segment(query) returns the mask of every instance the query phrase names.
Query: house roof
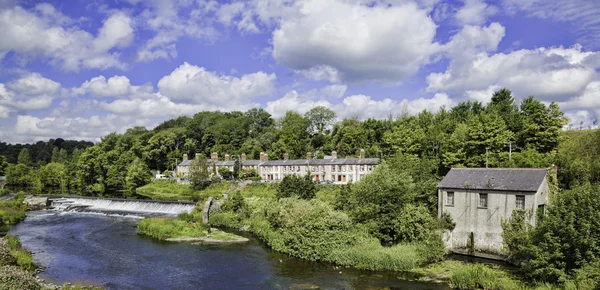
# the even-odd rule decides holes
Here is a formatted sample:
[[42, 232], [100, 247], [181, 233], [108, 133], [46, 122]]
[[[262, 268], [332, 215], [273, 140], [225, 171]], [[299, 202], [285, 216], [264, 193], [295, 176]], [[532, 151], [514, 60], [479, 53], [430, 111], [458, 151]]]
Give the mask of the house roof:
[[453, 168], [438, 185], [439, 188], [454, 189], [476, 189], [510, 191], [536, 192], [546, 177], [547, 169], [500, 168]]
[[[295, 166], [318, 165], [375, 165], [379, 163], [380, 158], [365, 158], [361, 159], [357, 158], [341, 158], [337, 159], [301, 159], [279, 160], [273, 160], [265, 161], [261, 162], [260, 160], [247, 160], [241, 163], [243, 165], [250, 166], [254, 166], [258, 165], [263, 166]], [[214, 163], [219, 166], [233, 166], [235, 161], [218, 161]], [[193, 160], [185, 160], [178, 164], [178, 166], [190, 166], [192, 161]], [[212, 162], [209, 158], [208, 162], [212, 164]]]

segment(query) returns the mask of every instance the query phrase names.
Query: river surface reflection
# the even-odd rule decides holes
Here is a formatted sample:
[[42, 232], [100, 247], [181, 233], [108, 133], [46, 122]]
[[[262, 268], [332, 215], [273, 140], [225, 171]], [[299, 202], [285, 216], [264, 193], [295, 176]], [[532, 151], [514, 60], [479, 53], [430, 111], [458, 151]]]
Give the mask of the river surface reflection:
[[330, 264], [304, 261], [271, 251], [253, 237], [249, 243], [241, 245], [202, 245], [186, 243], [169, 243], [157, 241], [136, 235], [135, 230], [139, 219], [135, 218], [50, 211], [28, 212], [27, 219], [11, 229], [10, 233], [19, 236], [24, 247], [33, 252], [34, 260], [46, 269], [39, 276], [55, 283], [76, 282], [92, 283], [110, 289], [313, 289], [317, 286], [321, 289], [447, 289], [446, 287], [434, 284], [410, 282], [399, 279], [395, 273], [362, 271], [348, 268], [336, 269]]

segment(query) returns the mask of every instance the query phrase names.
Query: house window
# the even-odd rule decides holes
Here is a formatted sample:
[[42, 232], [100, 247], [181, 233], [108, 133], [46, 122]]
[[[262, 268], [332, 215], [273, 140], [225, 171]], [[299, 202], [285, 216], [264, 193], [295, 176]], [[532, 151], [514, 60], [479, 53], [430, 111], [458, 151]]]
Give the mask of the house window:
[[484, 193], [480, 193], [479, 196], [479, 207], [482, 208], [487, 208], [488, 206], [488, 194]]
[[296, 171], [299, 172], [300, 170], [300, 166], [296, 166]]
[[447, 192], [447, 196], [446, 205], [451, 206], [455, 205], [454, 204], [454, 192]]
[[353, 170], [353, 166], [349, 165], [351, 166], [348, 166], [348, 171], [352, 172]]
[[545, 205], [543, 204], [539, 205], [538, 206], [538, 214], [545, 215]]
[[516, 208], [519, 209], [525, 209], [525, 196], [523, 195], [517, 195], [516, 198]]
[[336, 171], [336, 167], [334, 164], [332, 167], [332, 171], [335, 172]]

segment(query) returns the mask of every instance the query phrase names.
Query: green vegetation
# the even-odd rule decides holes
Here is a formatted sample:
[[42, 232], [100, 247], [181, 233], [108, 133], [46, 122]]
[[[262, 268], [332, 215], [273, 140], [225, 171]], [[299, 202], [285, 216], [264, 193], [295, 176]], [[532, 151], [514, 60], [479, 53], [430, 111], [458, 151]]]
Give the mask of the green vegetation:
[[26, 207], [22, 204], [24, 197], [22, 193], [16, 195], [13, 200], [6, 200], [0, 201], [0, 232], [5, 230], [5, 226], [15, 224], [25, 219], [25, 213]]
[[[451, 167], [502, 167], [548, 167], [553, 164], [559, 165], [558, 188], [553, 188], [552, 201], [545, 216], [539, 216], [535, 227], [525, 226], [523, 216], [528, 213], [516, 213], [512, 220], [504, 221], [506, 250], [526, 280], [548, 283], [539, 287], [594, 287], [600, 255], [599, 237], [600, 147], [600, 130], [560, 130], [568, 123], [556, 103], [545, 104], [531, 96], [517, 103], [508, 89], [502, 89], [494, 93], [488, 106], [478, 102], [463, 102], [450, 109], [442, 108], [437, 112], [424, 111], [414, 116], [403, 114], [396, 119], [374, 120], [344, 119], [335, 123], [335, 114], [327, 108], [317, 107], [302, 115], [291, 111], [276, 121], [263, 109], [254, 108], [246, 112], [203, 112], [166, 121], [152, 130], [136, 127], [122, 134], [111, 133], [93, 146], [63, 148], [66, 140], [23, 146], [0, 144], [0, 152], [9, 164], [0, 159], [0, 170], [6, 171], [8, 186], [28, 186], [38, 193], [53, 189], [72, 190], [85, 195], [119, 195], [130, 197], [135, 186], [138, 195], [155, 199], [185, 199], [199, 201], [229, 193], [232, 198], [223, 205], [223, 212], [211, 215], [211, 225], [248, 229], [276, 250], [305, 259], [326, 261], [368, 269], [408, 270], [440, 260], [444, 253], [439, 233], [454, 226], [448, 217], [437, 219], [437, 183]], [[212, 152], [234, 155], [246, 153], [248, 159], [257, 159], [260, 152], [265, 152], [273, 159], [282, 159], [286, 152], [290, 158], [305, 158], [307, 151], [321, 156], [337, 151], [338, 156], [357, 156], [362, 148], [368, 157], [383, 157], [385, 161], [374, 172], [355, 184], [340, 186], [318, 186], [303, 177], [288, 178], [280, 184], [259, 184], [215, 183], [211, 175], [215, 169], [196, 164], [191, 186], [161, 181], [149, 183], [148, 170], [174, 170], [176, 160], [184, 154], [201, 156], [196, 162], [206, 162], [205, 157]], [[516, 278], [496, 268], [474, 265], [448, 273], [454, 286], [461, 288], [486, 287], [491, 288], [534, 287], [513, 282]], [[147, 222], [145, 230], [154, 235], [164, 237], [187, 231], [202, 231], [191, 215], [168, 221]], [[18, 221], [18, 212], [9, 206], [2, 206], [3, 223]], [[257, 172], [238, 169], [230, 174], [250, 179], [259, 178]], [[10, 155], [4, 154], [10, 146]]]
[[139, 223], [137, 227], [137, 233], [140, 234], [149, 236], [157, 239], [164, 240], [173, 238], [190, 237], [200, 237], [208, 234], [208, 228], [198, 223], [189, 223], [180, 219], [168, 218], [146, 218]]

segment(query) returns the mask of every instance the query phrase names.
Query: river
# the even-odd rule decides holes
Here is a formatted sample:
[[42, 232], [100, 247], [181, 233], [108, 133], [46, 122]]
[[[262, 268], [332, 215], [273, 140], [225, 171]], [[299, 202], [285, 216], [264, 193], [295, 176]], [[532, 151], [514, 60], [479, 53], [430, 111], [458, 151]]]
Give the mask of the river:
[[19, 236], [24, 247], [33, 252], [34, 260], [46, 270], [39, 276], [53, 283], [78, 282], [89, 283], [102, 286], [108, 289], [309, 289], [316, 286], [326, 289], [448, 289], [442, 285], [404, 281], [396, 273], [362, 271], [348, 268], [336, 269], [330, 264], [305, 261], [274, 252], [252, 237], [249, 243], [241, 245], [215, 245], [160, 242], [135, 234], [137, 218], [45, 210], [27, 213], [27, 219], [12, 228], [9, 233]]

